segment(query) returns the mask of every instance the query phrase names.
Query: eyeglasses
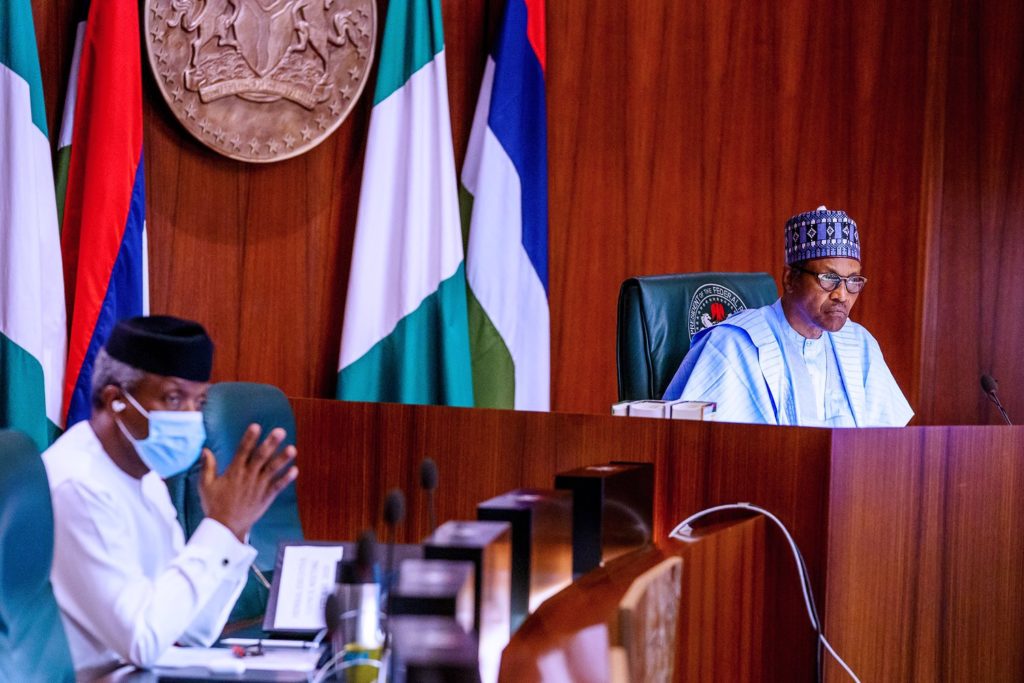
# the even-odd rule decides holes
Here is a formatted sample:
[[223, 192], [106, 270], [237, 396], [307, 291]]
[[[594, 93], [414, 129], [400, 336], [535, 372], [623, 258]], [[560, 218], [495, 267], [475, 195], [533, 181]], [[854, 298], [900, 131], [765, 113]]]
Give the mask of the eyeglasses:
[[835, 273], [830, 272], [826, 273], [819, 273], [794, 265], [790, 265], [793, 269], [816, 277], [819, 285], [824, 291], [829, 292], [836, 290], [841, 284], [845, 284], [847, 291], [851, 294], [859, 293], [863, 289], [867, 282], [867, 278], [861, 275], [841, 276]]

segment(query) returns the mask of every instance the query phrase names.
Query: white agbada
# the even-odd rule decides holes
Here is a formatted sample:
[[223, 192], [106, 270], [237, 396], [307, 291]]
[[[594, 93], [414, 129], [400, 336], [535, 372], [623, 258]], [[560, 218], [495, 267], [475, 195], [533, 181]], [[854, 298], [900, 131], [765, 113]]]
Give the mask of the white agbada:
[[137, 480], [121, 470], [107, 455], [87, 420], [74, 425], [43, 454], [53, 501], [54, 531], [53, 590], [61, 612], [76, 671], [122, 660], [143, 667], [152, 665], [173, 644], [210, 645], [219, 635], [244, 584], [256, 550], [240, 542], [222, 523], [206, 518], [186, 544], [165, 484], [154, 471]]

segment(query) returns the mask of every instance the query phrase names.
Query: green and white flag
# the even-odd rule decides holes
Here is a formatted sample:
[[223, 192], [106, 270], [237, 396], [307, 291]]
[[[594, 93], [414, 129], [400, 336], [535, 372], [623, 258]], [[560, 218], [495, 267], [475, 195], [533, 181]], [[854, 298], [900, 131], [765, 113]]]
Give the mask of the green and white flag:
[[473, 394], [469, 349], [464, 259], [447, 90], [445, 54], [440, 0], [412, 0], [389, 3], [366, 152], [341, 343], [337, 398], [351, 400], [472, 406]]
[[63, 278], [53, 174], [40, 71], [30, 0], [5, 0], [0, 3], [0, 427], [20, 429], [28, 434], [44, 449], [59, 432], [67, 337]]

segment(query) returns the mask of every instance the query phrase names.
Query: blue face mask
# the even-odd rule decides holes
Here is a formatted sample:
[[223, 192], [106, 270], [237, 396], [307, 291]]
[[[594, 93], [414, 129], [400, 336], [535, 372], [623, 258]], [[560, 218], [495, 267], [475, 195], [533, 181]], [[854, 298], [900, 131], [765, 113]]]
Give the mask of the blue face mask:
[[140, 440], [133, 437], [124, 426], [120, 419], [114, 418], [124, 436], [132, 443], [142, 462], [164, 479], [185, 471], [198, 459], [202, 446], [206, 439], [206, 433], [201, 411], [147, 411], [126, 391], [125, 396], [140, 413], [148, 419], [149, 425], [148, 437]]

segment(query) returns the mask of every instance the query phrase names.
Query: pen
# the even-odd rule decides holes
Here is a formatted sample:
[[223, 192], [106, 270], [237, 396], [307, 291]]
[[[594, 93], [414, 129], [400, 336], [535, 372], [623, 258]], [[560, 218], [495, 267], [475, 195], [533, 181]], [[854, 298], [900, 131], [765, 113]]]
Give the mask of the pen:
[[220, 642], [226, 646], [234, 646], [249, 647], [259, 645], [269, 648], [280, 648], [309, 649], [314, 648], [316, 644], [308, 641], [269, 639], [237, 638], [225, 638]]

